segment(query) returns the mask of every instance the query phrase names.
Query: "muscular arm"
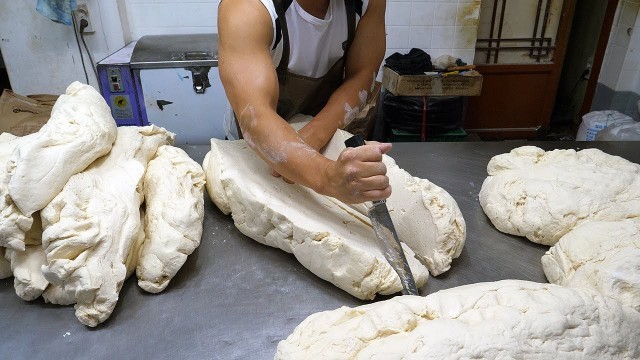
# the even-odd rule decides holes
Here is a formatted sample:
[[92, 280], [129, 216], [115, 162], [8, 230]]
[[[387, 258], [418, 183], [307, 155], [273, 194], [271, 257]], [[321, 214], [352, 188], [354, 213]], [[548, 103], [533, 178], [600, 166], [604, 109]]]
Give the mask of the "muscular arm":
[[389, 197], [391, 191], [381, 157], [390, 147], [383, 145], [369, 145], [359, 148], [345, 150], [335, 162], [324, 157], [315, 149], [307, 144], [293, 128], [276, 113], [278, 94], [278, 81], [270, 53], [273, 31], [270, 15], [260, 2], [255, 0], [228, 0], [220, 2], [218, 14], [219, 48], [219, 70], [226, 94], [237, 117], [247, 144], [276, 171], [291, 180], [324, 195], [328, 195], [349, 203], [353, 203]]
[[355, 116], [356, 112], [348, 114], [344, 107], [346, 103], [351, 110], [362, 106], [359, 94], [365, 91], [368, 97], [372, 89], [372, 85], [385, 53], [386, 45], [385, 22], [385, 0], [370, 0], [367, 10], [359, 21], [354, 40], [350, 48], [346, 62], [345, 82], [333, 93], [325, 107], [308, 125], [301, 129], [300, 134], [307, 143], [318, 150], [325, 146], [338, 128], [343, 128], [349, 120], [348, 116]]

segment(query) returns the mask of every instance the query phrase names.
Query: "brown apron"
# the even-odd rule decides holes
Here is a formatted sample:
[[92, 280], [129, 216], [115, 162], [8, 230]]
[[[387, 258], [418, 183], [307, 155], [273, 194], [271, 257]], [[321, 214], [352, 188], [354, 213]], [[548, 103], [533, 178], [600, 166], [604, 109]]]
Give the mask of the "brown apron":
[[[355, 36], [356, 21], [355, 0], [344, 0], [346, 5], [348, 32], [348, 37], [343, 46], [344, 54], [330, 69], [325, 75], [319, 78], [313, 78], [292, 73], [288, 69], [290, 53], [290, 46], [285, 14], [284, 0], [274, 0], [275, 7], [282, 33], [283, 48], [281, 60], [276, 70], [279, 84], [279, 97], [277, 107], [277, 113], [284, 119], [288, 121], [295, 115], [300, 113], [313, 116], [317, 115], [327, 103], [332, 93], [342, 84], [344, 77], [346, 56]], [[236, 117], [239, 137], [243, 137]]]

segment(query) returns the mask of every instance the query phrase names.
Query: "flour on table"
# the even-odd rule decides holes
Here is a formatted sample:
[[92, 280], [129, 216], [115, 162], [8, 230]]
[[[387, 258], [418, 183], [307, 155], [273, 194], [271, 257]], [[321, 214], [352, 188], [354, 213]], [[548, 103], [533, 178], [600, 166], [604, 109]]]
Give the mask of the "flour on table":
[[84, 171], [72, 176], [62, 190], [41, 212], [43, 229], [42, 242], [49, 264], [42, 269], [46, 279], [64, 292], [73, 291], [76, 299], [76, 316], [84, 325], [95, 326], [108, 318], [115, 307], [121, 287], [124, 281], [134, 270], [138, 260], [138, 250], [144, 239], [143, 223], [140, 208], [143, 201], [142, 184], [148, 162], [154, 157], [159, 146], [172, 143], [175, 135], [155, 126], [141, 127], [120, 127], [117, 131], [117, 138], [110, 153], [94, 162]]
[[488, 177], [484, 182], [479, 197], [483, 209], [497, 229], [503, 232], [526, 237], [534, 242], [551, 246], [555, 244], [561, 237], [575, 227], [587, 221], [596, 220], [612, 221], [636, 217], [640, 217], [640, 165], [628, 161], [619, 157], [609, 155], [597, 149], [545, 151], [534, 146], [524, 146], [492, 158], [487, 167]]
[[589, 287], [628, 306], [640, 311], [640, 218], [615, 221], [594, 221], [585, 223], [574, 229], [562, 237], [542, 258], [543, 269], [550, 283], [571, 287]]
[[592, 289], [574, 289], [553, 285], [514, 280], [505, 280], [497, 282], [473, 284], [441, 291], [424, 297], [402, 296], [354, 308], [343, 307], [335, 310], [313, 314], [301, 323], [287, 339], [280, 342], [275, 356], [276, 360], [297, 359], [365, 359], [369, 360], [410, 359], [516, 359], [525, 358], [548, 359], [636, 359], [640, 357], [640, 313], [600, 294]]
[[31, 141], [23, 142], [18, 145], [10, 158], [8, 166], [10, 175], [9, 194], [20, 211], [27, 216], [45, 207], [62, 189], [71, 176], [83, 170], [96, 159], [108, 153], [116, 137], [116, 125], [106, 101], [102, 97], [93, 87], [75, 82], [67, 87], [66, 94], [61, 95], [52, 109], [51, 118], [34, 136]]
[[[350, 206], [301, 186], [287, 184], [281, 179], [273, 177], [269, 168], [248, 146], [244, 141], [219, 141], [213, 138], [211, 151], [207, 156], [203, 164], [207, 178], [206, 187], [211, 198], [221, 211], [227, 214], [231, 213], [236, 226], [242, 233], [259, 242], [292, 253], [300, 263], [319, 277], [332, 283], [341, 289], [361, 299], [371, 299], [377, 294], [390, 294], [398, 292], [402, 289], [398, 276], [387, 262], [373, 231], [364, 206]], [[434, 214], [423, 202], [424, 194], [420, 192], [429, 186], [418, 186], [419, 191], [411, 192], [410, 197], [398, 200], [409, 211], [415, 211], [404, 216], [414, 216], [415, 221], [400, 222], [396, 216], [403, 216], [400, 211], [391, 212], [394, 221], [399, 221], [403, 229], [398, 231], [400, 239], [404, 241], [403, 248], [418, 286], [424, 285], [429, 275], [426, 266], [419, 262], [418, 257], [433, 257], [432, 265], [434, 273], [439, 273], [448, 269], [452, 257], [457, 256], [464, 242], [464, 222], [454, 202], [444, 202], [443, 207], [451, 206], [456, 208], [442, 210], [450, 215]], [[326, 157], [331, 157], [333, 149], [339, 147], [344, 149], [343, 134], [339, 132], [325, 150]], [[440, 229], [435, 223], [428, 224], [434, 219], [443, 223], [448, 222], [456, 230]], [[421, 233], [417, 239], [410, 239], [402, 237], [414, 233]], [[441, 247], [430, 245], [434, 242], [444, 242]], [[434, 197], [446, 198], [439, 192], [434, 192]], [[404, 176], [398, 181], [408, 181]], [[408, 226], [415, 226], [406, 231]]]
[[136, 271], [139, 286], [148, 292], [157, 293], [165, 289], [169, 282], [183, 265], [189, 255], [199, 246], [203, 230], [204, 208], [204, 190], [205, 176], [201, 166], [190, 158], [184, 150], [168, 145], [159, 147], [155, 158], [149, 163], [144, 179], [145, 215], [145, 227], [146, 237], [140, 251], [140, 256]]

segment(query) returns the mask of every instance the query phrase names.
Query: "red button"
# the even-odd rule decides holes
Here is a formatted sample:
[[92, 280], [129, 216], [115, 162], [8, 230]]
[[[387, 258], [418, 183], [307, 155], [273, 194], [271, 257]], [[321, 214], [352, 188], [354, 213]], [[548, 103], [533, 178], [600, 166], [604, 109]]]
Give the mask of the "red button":
[[113, 86], [114, 91], [118, 91], [120, 90], [119, 85], [120, 84], [114, 83]]

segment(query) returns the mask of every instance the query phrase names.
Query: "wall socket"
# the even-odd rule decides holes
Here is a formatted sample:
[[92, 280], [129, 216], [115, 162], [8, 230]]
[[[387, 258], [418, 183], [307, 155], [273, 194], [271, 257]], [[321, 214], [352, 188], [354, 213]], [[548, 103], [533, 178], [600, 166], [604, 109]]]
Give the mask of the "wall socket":
[[74, 14], [77, 26], [80, 32], [81, 20], [85, 19], [88, 23], [88, 26], [83, 30], [83, 34], [91, 34], [96, 33], [92, 22], [90, 16], [87, 4], [85, 3], [79, 3], [77, 7], [73, 14]]

